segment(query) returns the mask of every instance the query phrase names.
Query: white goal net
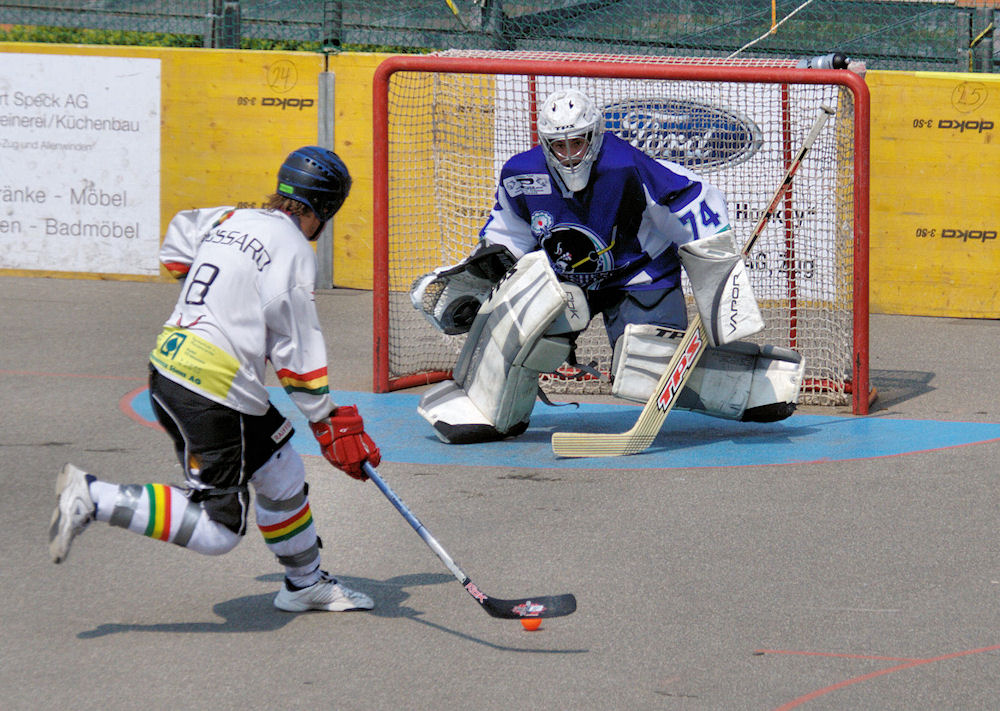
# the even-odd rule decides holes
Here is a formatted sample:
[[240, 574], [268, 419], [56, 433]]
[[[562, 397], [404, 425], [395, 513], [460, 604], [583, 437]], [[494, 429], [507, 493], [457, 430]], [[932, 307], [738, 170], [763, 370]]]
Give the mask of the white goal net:
[[[856, 110], [863, 81], [849, 71], [797, 70], [791, 61], [689, 59], [524, 52], [453, 51], [437, 55], [393, 59], [377, 73], [375, 100], [376, 391], [397, 389], [448, 377], [464, 338], [439, 334], [410, 304], [408, 291], [415, 278], [439, 266], [456, 263], [469, 254], [493, 205], [499, 170], [508, 157], [535, 145], [535, 105], [556, 88], [578, 88], [591, 96], [604, 113], [606, 128], [655, 157], [679, 163], [704, 175], [725, 193], [737, 242], [749, 237], [823, 104], [836, 110], [796, 174], [792, 186], [746, 260], [767, 327], [754, 341], [794, 348], [805, 356], [808, 371], [800, 402], [824, 405], [848, 405], [858, 385], [864, 390], [854, 400], [854, 412], [867, 412], [867, 164], [867, 104], [862, 127]], [[542, 377], [541, 385], [548, 393], [603, 394], [610, 392], [611, 349], [598, 316], [577, 342], [577, 362], [594, 365], [601, 379], [568, 367]], [[858, 135], [866, 145], [859, 158]]]

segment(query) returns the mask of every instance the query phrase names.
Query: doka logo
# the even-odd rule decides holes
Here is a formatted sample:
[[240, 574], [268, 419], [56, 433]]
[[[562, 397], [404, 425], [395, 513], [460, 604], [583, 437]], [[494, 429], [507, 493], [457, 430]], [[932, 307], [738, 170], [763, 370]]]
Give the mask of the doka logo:
[[607, 129], [654, 158], [663, 159], [696, 169], [714, 168], [739, 164], [751, 158], [763, 144], [762, 131], [752, 119], [736, 111], [693, 100], [662, 99], [631, 99], [604, 106], [603, 113]]
[[304, 98], [261, 97], [261, 107], [276, 107], [283, 110], [292, 109], [302, 110], [314, 106], [316, 102], [312, 99]]
[[160, 353], [166, 358], [173, 359], [177, 354], [187, 338], [186, 334], [178, 333], [173, 333], [163, 342], [159, 349]]
[[942, 228], [941, 233], [941, 239], [957, 239], [965, 242], [970, 241], [978, 241], [983, 242], [997, 239], [997, 230], [985, 230], [969, 229], [967, 230]]
[[994, 122], [989, 120], [963, 120], [939, 119], [937, 128], [942, 129], [953, 130], [957, 129], [961, 133], [967, 131], [981, 133], [984, 131], [992, 131], [994, 128]]

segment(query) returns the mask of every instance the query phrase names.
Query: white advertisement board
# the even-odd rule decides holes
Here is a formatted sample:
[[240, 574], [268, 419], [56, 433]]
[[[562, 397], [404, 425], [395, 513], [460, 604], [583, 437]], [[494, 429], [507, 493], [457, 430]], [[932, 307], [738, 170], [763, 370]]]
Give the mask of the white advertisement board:
[[160, 226], [160, 59], [36, 54], [0, 53], [0, 269], [14, 269], [140, 275], [159, 274], [157, 256]]

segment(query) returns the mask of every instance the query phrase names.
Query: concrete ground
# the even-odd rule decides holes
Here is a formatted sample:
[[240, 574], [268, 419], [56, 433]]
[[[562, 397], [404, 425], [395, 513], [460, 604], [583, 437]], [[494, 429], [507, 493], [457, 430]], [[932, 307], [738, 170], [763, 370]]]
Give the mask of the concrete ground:
[[[508, 711], [515, 709], [997, 709], [1000, 692], [1000, 566], [997, 539], [999, 438], [880, 456], [842, 457], [776, 465], [670, 466], [670, 446], [662, 445], [656, 459], [615, 460], [616, 468], [566, 467], [539, 456], [535, 467], [509, 466], [500, 442], [492, 465], [410, 462], [406, 452], [386, 451], [381, 473], [481, 588], [498, 598], [574, 592], [580, 604], [575, 615], [545, 621], [537, 633], [485, 615], [373, 485], [354, 482], [311, 453], [305, 459], [327, 569], [376, 598], [372, 613], [281, 613], [270, 605], [282, 574], [256, 531], [225, 557], [210, 558], [95, 523], [75, 543], [68, 561], [57, 567], [48, 560], [47, 535], [56, 472], [68, 460], [110, 481], [177, 483], [181, 477], [167, 436], [138, 420], [128, 405], [145, 385], [146, 357], [178, 291], [172, 284], [0, 277], [0, 516], [7, 534], [2, 537], [0, 683], [5, 709], [412, 709]], [[878, 439], [881, 424], [897, 420], [929, 438], [943, 427], [1000, 424], [1000, 384], [993, 361], [1000, 350], [1000, 321], [875, 316], [871, 318], [871, 366], [880, 397], [856, 435]], [[331, 388], [371, 396], [371, 298], [367, 292], [336, 290], [317, 294], [331, 358]], [[446, 447], [425, 436], [413, 446]]]

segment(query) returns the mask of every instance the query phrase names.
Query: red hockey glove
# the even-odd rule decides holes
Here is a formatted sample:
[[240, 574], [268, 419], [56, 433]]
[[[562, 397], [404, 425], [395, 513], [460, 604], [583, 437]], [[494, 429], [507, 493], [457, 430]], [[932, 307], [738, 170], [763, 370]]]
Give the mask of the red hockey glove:
[[310, 423], [310, 427], [321, 448], [323, 456], [333, 465], [355, 479], [364, 481], [368, 479], [361, 466], [366, 460], [374, 467], [380, 463], [380, 451], [368, 434], [364, 432], [363, 420], [354, 404], [335, 408], [327, 419], [314, 423]]

